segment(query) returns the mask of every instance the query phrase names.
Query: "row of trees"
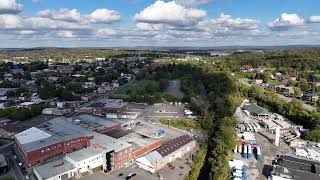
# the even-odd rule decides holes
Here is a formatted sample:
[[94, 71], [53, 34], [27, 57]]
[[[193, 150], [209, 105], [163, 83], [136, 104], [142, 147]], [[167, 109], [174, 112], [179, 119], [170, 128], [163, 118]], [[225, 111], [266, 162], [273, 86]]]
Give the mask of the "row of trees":
[[[236, 137], [235, 128], [236, 122], [234, 118], [232, 117], [235, 109], [239, 104], [241, 100], [240, 94], [232, 79], [231, 79], [224, 73], [215, 71], [215, 69], [209, 67], [187, 64], [173, 64], [152, 74], [154, 76], [172, 78], [181, 80], [181, 88], [187, 97], [185, 99], [190, 103], [192, 110], [199, 113], [201, 118], [198, 118], [198, 124], [204, 133], [206, 140], [202, 146], [207, 148], [207, 153], [204, 159], [204, 155], [200, 154], [200, 158], [196, 160], [189, 174], [188, 179], [230, 179], [230, 170], [228, 165], [233, 147], [234, 148]], [[203, 165], [203, 167], [198, 167]]]
[[5, 117], [13, 120], [24, 121], [41, 114], [42, 110], [45, 106], [43, 105], [34, 105], [30, 108], [8, 108], [1, 110], [0, 111], [0, 117]]

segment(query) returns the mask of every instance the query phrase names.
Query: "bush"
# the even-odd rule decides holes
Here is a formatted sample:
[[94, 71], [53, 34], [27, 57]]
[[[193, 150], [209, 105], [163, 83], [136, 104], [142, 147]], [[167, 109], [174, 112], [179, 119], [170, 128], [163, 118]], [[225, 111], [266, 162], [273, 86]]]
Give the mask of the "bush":
[[197, 180], [199, 176], [200, 172], [201, 169], [204, 163], [207, 152], [207, 146], [203, 146], [198, 153], [195, 158], [194, 162], [188, 175], [186, 178], [186, 180]]

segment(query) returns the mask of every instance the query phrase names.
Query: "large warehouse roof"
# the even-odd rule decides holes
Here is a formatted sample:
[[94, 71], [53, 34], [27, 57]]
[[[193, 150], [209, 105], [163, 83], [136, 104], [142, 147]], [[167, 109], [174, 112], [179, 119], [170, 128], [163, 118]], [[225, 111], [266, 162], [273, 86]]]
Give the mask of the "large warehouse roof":
[[[36, 128], [31, 128], [16, 135], [17, 140], [25, 151], [28, 152], [48, 146], [54, 144], [83, 137], [93, 137], [92, 143], [96, 144], [100, 144], [108, 149], [117, 151], [130, 146], [128, 143], [121, 141], [105, 135], [100, 134], [91, 130], [91, 127], [97, 128], [100, 127], [107, 127], [118, 123], [110, 123], [105, 119], [106, 123], [101, 122], [100, 118], [96, 118], [92, 116], [80, 116], [75, 118], [68, 118], [62, 117], [53, 119], [47, 122], [40, 125]], [[99, 123], [95, 123], [94, 120], [98, 120]]]
[[158, 148], [155, 150], [158, 152], [164, 157], [174, 152], [184, 146], [194, 140], [188, 135], [184, 135], [177, 138], [167, 142], [163, 144]]
[[31, 128], [26, 130], [22, 132], [15, 135], [15, 137], [19, 142], [21, 144], [25, 144], [36, 141], [39, 141], [43, 139], [50, 138], [51, 136], [51, 135], [37, 128], [33, 127]]
[[270, 113], [269, 111], [255, 104], [251, 104], [253, 105], [246, 105], [245, 104], [244, 109], [255, 115], [269, 115]]

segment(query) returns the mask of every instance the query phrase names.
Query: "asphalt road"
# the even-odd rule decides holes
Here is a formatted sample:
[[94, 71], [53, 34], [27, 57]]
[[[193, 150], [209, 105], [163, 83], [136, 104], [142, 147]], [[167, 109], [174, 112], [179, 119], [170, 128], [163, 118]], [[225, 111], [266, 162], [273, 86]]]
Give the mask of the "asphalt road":
[[24, 180], [25, 178], [21, 171], [21, 169], [18, 164], [14, 158], [13, 154], [12, 153], [14, 150], [14, 141], [2, 140], [0, 140], [2, 142], [4, 142], [4, 146], [3, 144], [0, 148], [0, 154], [3, 154], [7, 160], [9, 167], [10, 168], [8, 173], [6, 174], [13, 177], [17, 180]]

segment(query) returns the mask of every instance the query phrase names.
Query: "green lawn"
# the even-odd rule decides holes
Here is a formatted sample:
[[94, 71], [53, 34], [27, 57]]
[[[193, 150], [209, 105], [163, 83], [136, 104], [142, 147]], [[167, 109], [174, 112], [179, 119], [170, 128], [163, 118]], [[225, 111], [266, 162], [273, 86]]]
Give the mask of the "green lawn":
[[[187, 119], [174, 119], [169, 121], [169, 119], [160, 119], [160, 123], [165, 125], [169, 125], [176, 128], [185, 130], [196, 129], [198, 128], [197, 123], [196, 125], [195, 121]], [[170, 121], [170, 125], [169, 123]]]
[[137, 93], [141, 94], [148, 93], [156, 92], [160, 92], [160, 90], [159, 83], [155, 81], [147, 80], [140, 80], [142, 81], [138, 81], [132, 84], [126, 85], [117, 93], [119, 94], [123, 94], [127, 95], [131, 93]]

